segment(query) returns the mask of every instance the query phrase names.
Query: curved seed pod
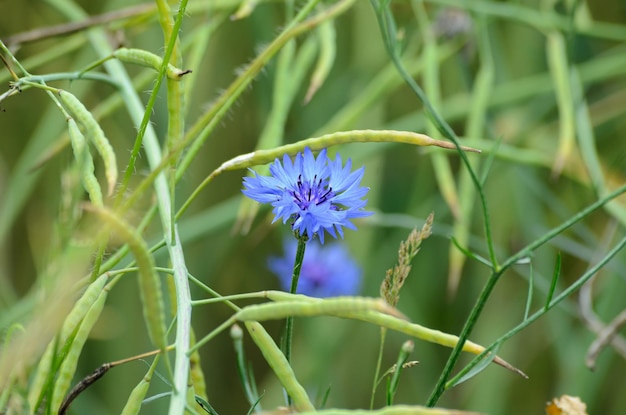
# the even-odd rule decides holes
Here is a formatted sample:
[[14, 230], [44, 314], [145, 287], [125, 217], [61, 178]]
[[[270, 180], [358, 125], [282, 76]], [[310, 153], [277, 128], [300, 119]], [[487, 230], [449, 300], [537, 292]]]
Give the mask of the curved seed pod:
[[78, 330], [58, 371], [58, 375], [53, 390], [51, 405], [53, 413], [57, 413], [69, 388], [77, 366], [79, 357], [90, 332], [97, 321], [105, 304], [109, 288], [105, 287], [99, 294], [96, 300], [89, 309], [81, 323]]
[[82, 129], [86, 137], [93, 143], [104, 162], [105, 168], [105, 174], [107, 179], [109, 196], [113, 193], [117, 179], [118, 171], [116, 157], [113, 149], [102, 129], [93, 116], [77, 98], [69, 92], [63, 90], [59, 90], [58, 95], [65, 108], [76, 121]]
[[139, 236], [131, 225], [106, 208], [89, 205], [84, 205], [85, 209], [93, 212], [100, 218], [107, 222], [113, 229], [128, 245], [134, 256], [139, 269], [138, 276], [140, 295], [143, 307], [143, 312], [150, 338], [155, 346], [164, 352], [167, 346], [166, 341], [165, 313], [160, 280], [155, 270], [154, 260], [150, 253], [144, 240]]
[[68, 131], [75, 158], [78, 164], [81, 175], [83, 186], [88, 193], [92, 203], [99, 206], [103, 205], [102, 191], [94, 173], [94, 163], [86, 143], [85, 139], [76, 122], [73, 118], [68, 118]]
[[308, 89], [305, 96], [304, 103], [308, 103], [316, 92], [322, 86], [331, 70], [335, 60], [336, 52], [336, 32], [333, 20], [328, 20], [319, 25], [316, 31], [318, 36], [320, 51], [317, 63], [312, 75]]
[[383, 300], [379, 298], [353, 297], [333, 297], [335, 298], [319, 299], [311, 301], [284, 301], [252, 305], [245, 307], [236, 313], [234, 318], [241, 321], [261, 321], [286, 318], [296, 316], [310, 316], [337, 315], [338, 313], [367, 311], [371, 310], [393, 315], [398, 316], [402, 316], [396, 309], [392, 307]]
[[269, 365], [292, 400], [295, 407], [298, 411], [314, 411], [315, 409], [302, 385], [298, 382], [292, 368], [282, 352], [271, 337], [259, 322], [249, 321], [244, 323], [252, 339], [260, 350]]
[[[123, 62], [135, 64], [145, 67], [151, 68], [157, 71], [159, 71], [162, 65], [163, 61], [161, 57], [142, 49], [126, 48], [120, 48], [113, 52], [113, 56]], [[180, 80], [185, 75], [192, 72], [191, 70], [184, 70], [177, 68], [171, 64], [167, 65], [166, 75], [169, 79], [176, 80]]]

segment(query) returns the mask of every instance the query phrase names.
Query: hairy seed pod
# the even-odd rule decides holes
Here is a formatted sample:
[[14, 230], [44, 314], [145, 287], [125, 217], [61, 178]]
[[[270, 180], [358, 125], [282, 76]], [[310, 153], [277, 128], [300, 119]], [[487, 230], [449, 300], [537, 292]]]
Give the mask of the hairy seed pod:
[[113, 149], [100, 126], [93, 116], [80, 101], [71, 93], [60, 89], [58, 93], [59, 98], [63, 105], [69, 113], [76, 121], [89, 141], [91, 141], [102, 158], [105, 166], [105, 174], [108, 185], [108, 194], [111, 195], [115, 188], [118, 173], [116, 157]]
[[79, 168], [84, 189], [86, 190], [92, 203], [98, 206], [103, 206], [103, 201], [102, 192], [98, 181], [94, 173], [94, 163], [86, 143], [85, 137], [80, 130], [76, 122], [73, 118], [68, 118], [68, 131], [75, 158]]
[[148, 329], [148, 333], [153, 344], [162, 351], [166, 349], [165, 322], [165, 315], [161, 287], [161, 282], [155, 270], [154, 260], [150, 253], [144, 240], [139, 236], [131, 225], [106, 208], [86, 205], [85, 209], [92, 211], [100, 218], [107, 222], [120, 237], [127, 243], [135, 258], [138, 268], [140, 296], [142, 302], [144, 318]]
[[[120, 48], [113, 52], [113, 56], [123, 62], [135, 64], [153, 69], [159, 71], [163, 62], [162, 58], [152, 53], [142, 49], [126, 48]], [[180, 80], [185, 75], [192, 72], [191, 70], [184, 70], [177, 68], [171, 64], [167, 65], [166, 75], [169, 79], [176, 80]]]
[[77, 366], [80, 355], [90, 332], [97, 321], [105, 304], [108, 292], [108, 288], [105, 287], [99, 294], [96, 300], [89, 309], [81, 323], [62, 363], [59, 369], [52, 396], [51, 407], [56, 414], [69, 388]]

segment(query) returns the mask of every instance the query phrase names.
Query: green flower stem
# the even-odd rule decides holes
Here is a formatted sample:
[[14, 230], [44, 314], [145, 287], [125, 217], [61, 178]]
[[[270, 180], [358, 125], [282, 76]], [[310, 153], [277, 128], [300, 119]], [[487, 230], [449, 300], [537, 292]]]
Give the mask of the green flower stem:
[[370, 410], [372, 410], [374, 406], [375, 395], [377, 387], [379, 383], [380, 371], [382, 364], [382, 360], [384, 349], [385, 340], [386, 338], [387, 328], [381, 326], [380, 331], [380, 340], [378, 356], [376, 366], [373, 382], [370, 400]]
[[[305, 252], [306, 244], [306, 238], [298, 237], [298, 244], [295, 258], [290, 291], [291, 294], [296, 294], [297, 288]], [[283, 351], [287, 362], [290, 363], [291, 359], [291, 349], [293, 333], [293, 316], [289, 316], [286, 320], [285, 330], [284, 334]], [[291, 405], [291, 397], [288, 395], [288, 405]]]

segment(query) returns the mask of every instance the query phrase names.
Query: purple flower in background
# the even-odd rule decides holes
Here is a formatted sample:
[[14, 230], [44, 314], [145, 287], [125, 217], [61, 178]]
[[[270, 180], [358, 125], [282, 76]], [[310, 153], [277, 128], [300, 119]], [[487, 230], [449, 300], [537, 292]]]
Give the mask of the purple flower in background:
[[243, 194], [261, 203], [272, 203], [274, 216], [274, 222], [280, 219], [285, 223], [290, 222], [298, 237], [303, 237], [310, 240], [317, 234], [322, 244], [324, 240], [324, 230], [336, 238], [338, 234], [343, 237], [343, 227], [356, 229], [349, 219], [367, 216], [373, 213], [362, 210], [367, 201], [362, 199], [370, 189], [359, 186], [363, 176], [364, 168], [351, 172], [351, 162], [349, 158], [344, 168], [339, 154], [334, 161], [328, 157], [325, 148], [315, 157], [308, 147], [302, 153], [298, 153], [293, 161], [285, 154], [281, 162], [278, 158], [269, 166], [270, 176], [245, 177]]
[[[361, 269], [351, 257], [346, 248], [340, 244], [322, 245], [312, 241], [308, 245], [302, 266], [297, 289], [297, 293], [319, 298], [352, 295], [358, 295], [361, 283]], [[268, 260], [269, 269], [277, 275], [280, 281], [281, 288], [289, 293], [293, 269], [293, 263], [297, 247], [297, 242], [291, 238], [285, 242], [285, 255], [281, 257], [273, 257]]]

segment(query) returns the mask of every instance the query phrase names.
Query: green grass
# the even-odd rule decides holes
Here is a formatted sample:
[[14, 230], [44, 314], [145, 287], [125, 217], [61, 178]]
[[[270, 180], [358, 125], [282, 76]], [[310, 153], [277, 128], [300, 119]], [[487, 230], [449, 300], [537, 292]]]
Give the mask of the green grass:
[[[304, 139], [323, 137], [310, 143], [365, 166], [364, 185], [370, 187], [367, 208], [376, 214], [357, 222], [357, 231], [348, 230], [343, 241], [365, 271], [361, 296], [377, 297], [386, 271], [396, 263], [399, 243], [434, 211], [433, 235], [423, 243], [400, 295], [398, 310], [416, 323], [496, 348], [498, 355], [529, 375], [528, 381], [493, 364], [451, 389], [449, 383], [471, 360], [471, 356], [418, 339], [409, 359], [421, 362], [401, 372], [394, 405], [427, 405], [493, 414], [544, 413], [545, 402], [564, 394], [581, 397], [590, 414], [622, 415], [626, 407], [621, 391], [626, 369], [626, 340], [620, 333], [598, 355], [592, 372], [584, 359], [599, 332], [624, 310], [626, 198], [621, 193], [626, 182], [626, 77], [626, 8], [614, 1], [303, 1], [261, 1], [238, 19], [231, 18], [245, 0], [212, 0], [139, 2], [51, 0], [25, 5], [15, 2], [5, 4], [0, 19], [3, 58], [0, 125], [0, 413], [29, 413], [28, 402], [42, 401], [40, 413], [55, 413], [47, 402], [53, 394], [56, 371], [78, 333], [58, 335], [87, 284], [109, 271], [107, 301], [83, 346], [72, 386], [100, 366], [164, 347], [149, 335], [167, 330], [168, 359], [159, 359], [140, 414], [184, 413], [189, 370], [193, 374], [195, 393], [221, 414], [247, 413], [254, 395], [265, 411], [285, 404], [279, 379], [294, 393], [301, 408], [369, 408], [381, 329], [350, 314], [296, 317], [290, 371], [263, 334], [252, 339], [244, 329], [245, 364], [253, 373], [241, 372], [232, 339], [222, 332], [198, 349], [201, 365], [189, 365], [190, 338], [202, 339], [234, 314], [222, 304], [192, 306], [190, 301], [276, 289], [279, 284], [266, 267], [267, 256], [278, 255], [289, 228], [271, 224], [270, 211], [243, 198], [241, 180], [248, 165], [263, 173], [262, 164], [282, 153], [300, 148]], [[74, 93], [101, 127], [115, 153], [118, 175], [114, 193], [110, 196], [102, 155], [89, 143], [104, 202], [125, 230], [111, 233], [110, 220], [98, 220], [85, 208], [89, 195], [83, 188], [86, 166], [76, 162], [67, 132], [68, 108], [61, 109], [56, 88]], [[115, 366], [76, 397], [68, 413], [121, 413], [133, 389], [149, 371], [153, 356]], [[393, 130], [415, 132], [483, 150], [481, 155], [408, 144], [397, 134], [344, 135], [335, 133], [354, 130]], [[159, 57], [151, 69], [107, 57], [120, 45], [147, 51]], [[382, 359], [382, 372], [395, 363], [407, 335], [388, 330]], [[164, 77], [167, 62], [192, 71], [177, 82]], [[284, 321], [263, 321], [263, 326], [278, 345]], [[377, 390], [374, 407], [386, 405], [385, 380]], [[229, 162], [235, 157], [261, 149], [248, 163]], [[68, 34], [51, 34], [49, 28], [71, 29], [70, 22], [84, 23]], [[147, 277], [160, 279], [161, 296], [146, 285]], [[52, 351], [50, 364], [38, 367], [49, 343]], [[307, 103], [310, 79], [321, 85]], [[240, 308], [259, 301], [242, 298], [235, 302]], [[161, 307], [165, 310], [165, 322], [155, 317]], [[197, 404], [192, 411], [207, 413]]]

